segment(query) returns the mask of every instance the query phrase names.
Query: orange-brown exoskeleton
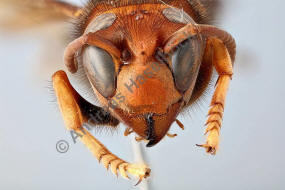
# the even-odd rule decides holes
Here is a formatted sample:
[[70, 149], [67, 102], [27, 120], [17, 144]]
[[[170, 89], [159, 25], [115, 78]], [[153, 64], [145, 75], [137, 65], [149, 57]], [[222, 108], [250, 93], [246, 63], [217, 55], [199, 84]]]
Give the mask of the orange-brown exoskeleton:
[[[66, 127], [82, 135], [81, 139], [100, 161], [104, 164], [106, 168], [110, 167], [115, 174], [119, 171], [124, 177], [128, 177], [127, 173], [131, 174], [142, 179], [150, 176], [150, 169], [145, 165], [130, 164], [114, 155], [96, 139], [87, 132], [82, 126], [88, 122], [94, 125], [107, 125], [115, 127], [121, 122], [127, 126], [125, 135], [135, 132], [138, 136], [138, 140], [147, 140], [147, 147], [153, 146], [160, 142], [166, 135], [172, 137], [176, 136], [167, 133], [175, 120], [183, 128], [182, 124], [176, 119], [180, 112], [187, 108], [200, 97], [208, 85], [214, 68], [219, 75], [210, 106], [206, 128], [207, 140], [205, 144], [199, 146], [204, 147], [208, 153], [215, 154], [219, 144], [219, 137], [228, 86], [233, 74], [233, 64], [235, 57], [235, 42], [231, 35], [220, 29], [210, 25], [206, 25], [207, 10], [206, 1], [193, 0], [92, 0], [87, 3], [85, 7], [76, 9], [70, 5], [70, 13], [76, 20], [75, 30], [76, 34], [75, 39], [67, 47], [64, 54], [64, 62], [70, 72], [75, 74], [80, 70], [87, 79], [100, 105], [94, 105], [83, 98], [71, 85], [65, 71], [58, 71], [53, 76], [53, 84]], [[64, 8], [68, 12], [68, 5]]]

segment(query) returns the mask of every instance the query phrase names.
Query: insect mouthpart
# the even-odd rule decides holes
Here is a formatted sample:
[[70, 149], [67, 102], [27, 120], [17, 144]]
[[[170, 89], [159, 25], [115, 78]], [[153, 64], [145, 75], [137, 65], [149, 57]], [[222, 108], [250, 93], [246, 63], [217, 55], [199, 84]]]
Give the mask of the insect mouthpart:
[[147, 135], [146, 139], [149, 140], [148, 145], [147, 143], [146, 147], [151, 147], [155, 145], [156, 143], [155, 139], [156, 139], [154, 128], [155, 120], [153, 118], [153, 113], [149, 113], [151, 114], [147, 114], [145, 119], [146, 119], [147, 126], [147, 130], [145, 131], [146, 137]]

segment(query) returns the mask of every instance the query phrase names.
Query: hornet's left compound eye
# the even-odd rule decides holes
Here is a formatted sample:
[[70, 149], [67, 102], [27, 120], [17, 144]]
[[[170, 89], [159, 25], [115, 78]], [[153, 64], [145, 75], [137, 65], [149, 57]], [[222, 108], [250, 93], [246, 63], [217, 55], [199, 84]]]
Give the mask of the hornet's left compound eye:
[[97, 90], [100, 94], [106, 98], [107, 98], [113, 95], [115, 91], [116, 86], [115, 84], [116, 80], [115, 67], [112, 56], [109, 53], [102, 49], [94, 46], [87, 46], [83, 51], [83, 64], [89, 80], [91, 83]]
[[182, 42], [176, 47], [175, 48], [172, 57], [172, 66], [173, 74], [175, 79], [175, 83], [177, 88], [180, 92], [184, 92], [194, 83], [195, 83], [199, 70], [201, 64], [202, 54], [202, 49], [203, 45], [202, 43], [197, 36], [194, 36]]

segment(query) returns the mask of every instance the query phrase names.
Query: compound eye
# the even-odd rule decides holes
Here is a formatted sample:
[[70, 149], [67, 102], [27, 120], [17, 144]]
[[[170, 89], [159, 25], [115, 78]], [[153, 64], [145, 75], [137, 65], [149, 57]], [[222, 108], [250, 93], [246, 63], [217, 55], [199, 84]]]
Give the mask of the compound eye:
[[195, 84], [201, 63], [202, 55], [202, 42], [198, 39], [197, 35], [192, 37], [182, 42], [175, 48], [174, 47], [174, 51], [172, 55], [172, 68], [175, 81], [176, 87], [179, 91], [183, 93], [188, 90], [191, 85]]
[[83, 51], [83, 63], [85, 70], [85, 71], [90, 82], [97, 90], [100, 94], [106, 98], [110, 97], [114, 94], [115, 90], [115, 82], [116, 80], [115, 67], [112, 56], [109, 53], [102, 49], [94, 46], [87, 46]]

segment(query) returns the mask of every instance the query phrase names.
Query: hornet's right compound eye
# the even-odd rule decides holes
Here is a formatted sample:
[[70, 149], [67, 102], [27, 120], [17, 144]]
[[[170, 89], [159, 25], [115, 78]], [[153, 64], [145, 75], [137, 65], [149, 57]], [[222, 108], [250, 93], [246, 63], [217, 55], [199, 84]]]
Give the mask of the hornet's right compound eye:
[[111, 97], [115, 92], [116, 84], [116, 78], [115, 67], [112, 56], [106, 51], [100, 48], [93, 46], [87, 46], [83, 51], [83, 64], [89, 80], [91, 84], [95, 87], [100, 94], [106, 98]]

